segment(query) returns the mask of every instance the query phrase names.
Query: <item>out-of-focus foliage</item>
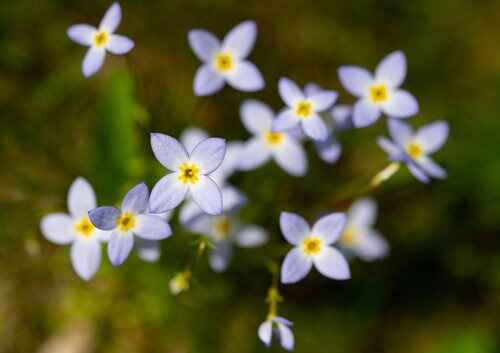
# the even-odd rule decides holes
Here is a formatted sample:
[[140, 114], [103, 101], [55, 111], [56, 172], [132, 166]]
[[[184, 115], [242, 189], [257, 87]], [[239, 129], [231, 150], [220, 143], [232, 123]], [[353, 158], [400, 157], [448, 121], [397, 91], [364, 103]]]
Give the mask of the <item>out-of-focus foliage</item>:
[[[177, 298], [169, 295], [168, 280], [188, 262], [195, 250], [190, 245], [195, 237], [174, 225], [175, 236], [162, 243], [162, 258], [158, 264], [141, 263], [135, 254], [126, 264], [114, 270], [106, 259], [96, 277], [85, 284], [71, 270], [68, 249], [47, 243], [37, 230], [41, 215], [65, 209], [66, 190], [76, 175], [86, 176], [97, 189], [99, 203], [115, 203], [131, 185], [145, 179], [151, 187], [163, 171], [148, 147], [150, 130], [176, 135], [191, 124], [232, 140], [247, 138], [238, 116], [239, 104], [247, 97], [261, 98], [278, 110], [282, 105], [276, 90], [277, 79], [284, 74], [303, 84], [312, 81], [340, 91], [340, 102], [353, 102], [340, 87], [335, 70], [344, 63], [372, 67], [391, 50], [403, 49], [409, 62], [406, 86], [420, 101], [421, 114], [411, 119], [414, 126], [444, 117], [451, 125], [451, 138], [436, 158], [450, 171], [448, 180], [422, 186], [404, 170], [375, 193], [381, 208], [378, 227], [387, 237], [392, 249], [390, 257], [378, 263], [352, 262], [353, 280], [338, 283], [313, 274], [300, 284], [283, 287], [281, 313], [294, 322], [298, 352], [331, 352], [478, 353], [498, 351], [500, 280], [500, 162], [498, 140], [500, 128], [500, 55], [499, 2], [491, 1], [450, 0], [266, 1], [122, 1], [123, 21], [119, 31], [135, 39], [137, 46], [127, 57], [108, 57], [101, 73], [85, 81], [79, 69], [85, 50], [71, 42], [64, 33], [69, 25], [80, 22], [96, 23], [110, 3], [105, 1], [19, 0], [0, 2], [0, 318], [0, 353], [15, 352], [219, 352], [266, 352], [255, 333], [266, 312], [265, 297], [270, 278], [266, 268], [268, 259], [279, 260], [283, 253], [276, 221], [281, 209], [298, 212], [312, 220], [324, 212], [348, 208], [349, 202], [338, 202], [348, 192], [365, 186], [370, 177], [386, 165], [384, 153], [375, 145], [375, 137], [385, 133], [385, 123], [340, 135], [345, 153], [334, 167], [322, 163], [309, 145], [310, 170], [305, 178], [291, 178], [273, 164], [231, 179], [247, 193], [251, 203], [243, 209], [244, 218], [269, 229], [273, 244], [260, 249], [239, 249], [227, 274], [213, 274], [203, 258], [198, 261], [191, 290]], [[252, 59], [262, 71], [267, 83], [265, 91], [248, 95], [228, 88], [210, 98], [195, 98], [191, 83], [198, 64], [187, 43], [187, 30], [201, 26], [221, 35], [243, 19], [255, 19], [260, 30]]]

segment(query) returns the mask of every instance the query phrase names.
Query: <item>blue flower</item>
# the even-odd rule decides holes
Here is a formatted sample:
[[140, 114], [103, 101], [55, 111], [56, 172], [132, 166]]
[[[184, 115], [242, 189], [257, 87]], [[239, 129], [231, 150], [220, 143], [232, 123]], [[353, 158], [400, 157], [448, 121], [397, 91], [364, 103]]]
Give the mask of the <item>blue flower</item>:
[[393, 141], [380, 137], [377, 144], [388, 154], [390, 160], [406, 164], [412, 174], [421, 182], [428, 183], [431, 178], [444, 179], [447, 175], [445, 170], [438, 165], [431, 159], [430, 155], [438, 150], [443, 146], [447, 139], [449, 131], [448, 123], [444, 121], [438, 121], [422, 127], [414, 133], [409, 125], [399, 120], [391, 119], [388, 122], [389, 133]]
[[404, 53], [399, 50], [390, 54], [381, 61], [376, 68], [374, 77], [369, 71], [363, 68], [355, 66], [341, 66], [338, 71], [340, 81], [346, 90], [360, 99], [353, 105], [353, 122], [356, 127], [364, 127], [372, 124], [379, 118], [382, 112], [386, 114], [390, 117], [399, 118], [406, 118], [417, 114], [419, 109], [417, 100], [408, 92], [399, 88], [405, 79], [406, 73], [406, 59]]
[[271, 316], [259, 326], [258, 331], [258, 335], [260, 339], [268, 348], [271, 344], [273, 333], [279, 341], [283, 348], [289, 351], [293, 350], [294, 346], [294, 336], [292, 330], [289, 328], [294, 324], [286, 319], [282, 317], [276, 316]]
[[120, 209], [110, 206], [102, 206], [89, 211], [89, 216], [91, 221], [94, 226], [102, 230], [111, 231], [110, 238], [108, 244], [108, 255], [111, 262], [115, 267], [121, 264], [127, 259], [134, 245], [134, 236], [148, 240], [160, 240], [169, 237], [172, 233], [170, 226], [165, 219], [158, 215], [151, 214], [148, 207], [149, 197], [149, 191], [147, 187], [144, 183], [140, 183], [130, 190], [123, 199]]

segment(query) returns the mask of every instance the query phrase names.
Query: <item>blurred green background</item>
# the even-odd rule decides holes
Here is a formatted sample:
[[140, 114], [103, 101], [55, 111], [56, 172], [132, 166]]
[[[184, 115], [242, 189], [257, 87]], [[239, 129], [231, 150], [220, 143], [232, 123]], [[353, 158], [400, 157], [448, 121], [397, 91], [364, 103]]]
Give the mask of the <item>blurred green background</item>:
[[[500, 183], [499, 132], [500, 128], [500, 2], [460, 0], [252, 1], [121, 1], [124, 18], [118, 32], [134, 38], [137, 47], [126, 57], [108, 56], [104, 68], [94, 77], [85, 81], [79, 69], [86, 49], [71, 42], [64, 32], [74, 22], [97, 24], [110, 1], [21, 0], [0, 2], [0, 353], [173, 352], [244, 353], [269, 351], [257, 340], [256, 329], [267, 313], [264, 298], [271, 279], [265, 267], [268, 258], [280, 259], [273, 248], [283, 243], [276, 224], [281, 209], [293, 210], [313, 220], [322, 212], [345, 209], [350, 204], [337, 202], [347, 191], [360, 188], [388, 162], [374, 140], [386, 131], [384, 119], [372, 127], [340, 135], [344, 150], [341, 160], [333, 166], [321, 162], [309, 144], [310, 171], [304, 179], [288, 176], [274, 164], [233, 178], [231, 182], [246, 192], [252, 202], [242, 210], [246, 220], [263, 226], [271, 232], [271, 245], [258, 249], [239, 250], [227, 274], [215, 274], [208, 268], [206, 259], [199, 261], [191, 290], [176, 298], [168, 292], [168, 281], [174, 273], [182, 269], [195, 250], [190, 244], [194, 238], [173, 222], [175, 236], [163, 242], [161, 262], [154, 264], [141, 263], [136, 254], [116, 270], [103, 255], [103, 265], [93, 280], [86, 284], [75, 275], [69, 262], [69, 249], [48, 243], [37, 230], [40, 218], [46, 213], [65, 210], [66, 191], [76, 176], [84, 176], [95, 186], [100, 204], [115, 203], [129, 187], [144, 179], [150, 187], [164, 172], [149, 150], [149, 131], [157, 131], [176, 136], [187, 126], [197, 125], [215, 136], [244, 140], [248, 137], [239, 120], [238, 107], [245, 98], [260, 98], [277, 109], [283, 105], [277, 93], [277, 79], [285, 74], [301, 84], [312, 81], [341, 92], [340, 102], [350, 103], [353, 99], [341, 89], [335, 70], [342, 64], [358, 64], [372, 69], [384, 55], [399, 48], [407, 54], [409, 68], [405, 87], [418, 97], [422, 113], [410, 121], [416, 126], [438, 119], [449, 120], [452, 135], [436, 159], [449, 171], [449, 179], [426, 186], [413, 179], [405, 169], [374, 194], [381, 208], [377, 228], [389, 239], [391, 256], [377, 263], [352, 262], [352, 281], [335, 282], [314, 274], [298, 284], [281, 288], [285, 299], [279, 312], [294, 322], [296, 352], [499, 353], [500, 255], [499, 247]], [[192, 80], [199, 63], [186, 43], [189, 28], [204, 27], [220, 36], [243, 19], [255, 19], [260, 32], [251, 59], [260, 68], [267, 82], [265, 90], [247, 95], [229, 88], [209, 98], [196, 98], [192, 91]], [[276, 344], [270, 351], [281, 351]]]

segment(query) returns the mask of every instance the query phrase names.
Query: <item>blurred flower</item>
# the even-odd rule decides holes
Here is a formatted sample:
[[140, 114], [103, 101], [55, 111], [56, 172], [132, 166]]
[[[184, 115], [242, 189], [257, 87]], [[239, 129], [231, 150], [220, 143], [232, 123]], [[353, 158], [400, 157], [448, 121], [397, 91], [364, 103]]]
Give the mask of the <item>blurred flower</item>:
[[98, 29], [88, 24], [79, 24], [71, 26], [67, 32], [68, 37], [75, 42], [84, 46], [90, 47], [86, 54], [82, 64], [82, 71], [85, 77], [89, 77], [97, 72], [103, 64], [105, 59], [106, 51], [118, 55], [128, 53], [134, 46], [134, 42], [127, 37], [120, 35], [114, 34], [121, 21], [121, 9], [119, 4], [115, 2], [107, 11], [100, 23]]
[[195, 54], [204, 64], [197, 71], [194, 81], [194, 91], [196, 95], [201, 96], [211, 95], [220, 90], [226, 82], [234, 88], [244, 91], [258, 91], [264, 87], [264, 81], [257, 67], [249, 61], [245, 60], [253, 48], [257, 33], [256, 24], [252, 21], [244, 21], [232, 29], [225, 37], [221, 44], [218, 38], [208, 31], [199, 29], [191, 30], [188, 35], [188, 40], [191, 47]]
[[279, 339], [281, 346], [285, 349], [289, 351], [293, 350], [294, 346], [294, 336], [292, 331], [289, 327], [293, 325], [293, 323], [286, 319], [282, 317], [276, 316], [270, 316], [267, 320], [260, 325], [258, 329], [258, 335], [260, 339], [265, 345], [269, 347], [271, 343], [273, 332], [277, 339]]
[[243, 125], [254, 136], [246, 142], [242, 150], [243, 159], [241, 159], [240, 168], [244, 170], [249, 170], [257, 168], [266, 162], [272, 157], [280, 167], [290, 174], [296, 176], [303, 176], [307, 170], [307, 157], [303, 148], [299, 141], [286, 131], [272, 132], [272, 126], [274, 115], [273, 111], [265, 104], [256, 100], [247, 100], [241, 106], [240, 113]]
[[337, 93], [334, 91], [321, 90], [312, 94], [308, 94], [308, 92], [303, 92], [294, 82], [287, 78], [280, 78], [278, 87], [280, 95], [282, 99], [288, 106], [278, 115], [277, 119], [273, 121], [273, 131], [281, 131], [289, 129], [300, 124], [305, 134], [313, 140], [325, 140], [328, 136], [328, 129], [318, 113], [329, 109], [334, 103], [337, 98]]
[[296, 214], [286, 212], [282, 212], [280, 216], [280, 229], [286, 240], [291, 244], [295, 246], [286, 256], [282, 265], [281, 272], [281, 281], [286, 284], [297, 282], [305, 277], [310, 271], [313, 264], [321, 274], [329, 278], [342, 280], [350, 278], [350, 272], [348, 263], [342, 254], [336, 249], [331, 246], [341, 235], [346, 223], [346, 216], [342, 213], [333, 213], [320, 218], [314, 225], [311, 230], [308, 224], [303, 218]]
[[395, 162], [400, 162], [406, 164], [412, 174], [420, 181], [426, 183], [430, 181], [430, 178], [444, 179], [447, 175], [445, 170], [435, 163], [429, 156], [441, 148], [447, 139], [449, 131], [448, 123], [444, 121], [438, 121], [422, 127], [414, 133], [410, 125], [398, 120], [390, 119], [388, 122], [389, 133], [393, 141], [380, 137], [378, 141], [379, 146], [389, 155], [389, 159]]
[[[328, 137], [324, 140], [314, 140], [314, 144], [317, 152], [321, 159], [327, 163], [331, 164], [336, 162], [340, 157], [342, 150], [341, 146], [337, 139], [335, 135], [334, 128], [331, 123], [326, 125], [328, 132]], [[307, 96], [309, 96], [320, 93], [323, 89], [321, 87], [313, 83], [308, 83], [305, 87], [304, 91]]]
[[352, 114], [352, 106], [348, 105], [336, 105], [331, 109], [330, 114], [334, 122], [334, 128], [336, 132], [346, 131], [353, 127]]
[[255, 247], [260, 246], [266, 243], [268, 239], [267, 233], [260, 227], [253, 225], [245, 225], [238, 219], [235, 212], [236, 208], [224, 207], [224, 215], [216, 216], [200, 215], [184, 225], [191, 231], [205, 235], [214, 243], [215, 247], [209, 254], [209, 262], [212, 269], [217, 272], [222, 272], [226, 270], [233, 253], [233, 245], [244, 247]]
[[68, 194], [67, 201], [69, 214], [59, 213], [50, 214], [44, 217], [40, 224], [42, 234], [51, 242], [62, 245], [71, 244], [71, 262], [76, 273], [84, 280], [89, 280], [96, 273], [101, 261], [101, 249], [100, 242], [106, 242], [109, 238], [110, 232], [100, 230], [94, 227], [89, 218], [88, 211], [96, 208], [96, 199], [94, 191], [91, 185], [83, 178], [79, 177], [71, 184]]
[[186, 197], [188, 192], [200, 208], [205, 212], [212, 215], [219, 215], [222, 211], [222, 194], [216, 183], [209, 175], [219, 168], [224, 158], [226, 150], [226, 144], [224, 140], [219, 138], [208, 138], [199, 143], [189, 154], [185, 147], [175, 139], [167, 135], [158, 133], [151, 133], [151, 145], [156, 159], [171, 172], [158, 181], [151, 192], [150, 206], [153, 213], [161, 213], [171, 210], [179, 205]]
[[149, 192], [147, 187], [144, 183], [140, 183], [131, 189], [125, 196], [122, 202], [120, 209], [110, 206], [102, 206], [89, 211], [89, 216], [93, 225], [102, 230], [112, 231], [110, 237], [108, 244], [108, 257], [113, 265], [117, 266], [123, 263], [129, 255], [134, 245], [134, 235], [149, 240], [160, 240], [169, 237], [172, 233], [171, 229], [166, 220], [159, 216], [149, 213], [148, 203], [149, 199]]
[[[160, 245], [158, 240], [152, 240], [140, 238], [138, 237], [135, 242], [135, 246], [137, 250], [139, 258], [147, 262], [155, 262], [159, 260], [160, 254]], [[156, 215], [162, 218], [168, 222], [171, 218], [174, 212], [167, 212], [162, 214], [158, 214]]]
[[349, 253], [354, 255], [366, 261], [371, 261], [385, 257], [390, 249], [387, 242], [378, 231], [373, 228], [377, 215], [377, 206], [374, 200], [369, 198], [362, 198], [353, 203], [347, 213], [347, 224], [342, 235], [339, 240], [340, 245]]
[[188, 269], [186, 271], [178, 273], [169, 281], [169, 287], [170, 291], [173, 295], [177, 295], [184, 291], [188, 290], [190, 286], [191, 273]]
[[340, 81], [346, 90], [360, 99], [353, 105], [353, 122], [356, 127], [365, 127], [375, 122], [383, 112], [390, 117], [399, 118], [406, 118], [415, 115], [419, 111], [418, 103], [414, 97], [407, 91], [398, 88], [403, 83], [406, 73], [406, 59], [404, 53], [399, 50], [390, 54], [383, 59], [376, 68], [374, 76], [364, 68], [353, 66], [344, 66], [340, 67], [338, 72]]

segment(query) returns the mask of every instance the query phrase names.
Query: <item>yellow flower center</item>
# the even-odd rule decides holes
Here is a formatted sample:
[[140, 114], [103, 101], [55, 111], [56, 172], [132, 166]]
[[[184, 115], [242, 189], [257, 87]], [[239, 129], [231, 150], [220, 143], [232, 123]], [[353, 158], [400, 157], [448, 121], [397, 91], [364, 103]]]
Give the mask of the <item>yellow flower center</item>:
[[221, 216], [216, 218], [213, 224], [213, 229], [216, 240], [223, 240], [228, 238], [231, 228], [231, 223], [228, 217], [224, 216]]
[[375, 103], [381, 103], [387, 101], [389, 97], [389, 93], [387, 87], [383, 84], [375, 84], [370, 87], [370, 96], [371, 100]]
[[103, 31], [98, 31], [94, 36], [93, 41], [95, 46], [97, 47], [101, 47], [105, 45], [108, 41], [109, 40], [109, 36], [107, 32]]
[[305, 119], [309, 118], [312, 114], [313, 111], [311, 102], [310, 102], [306, 100], [302, 100], [295, 104], [294, 111], [296, 115], [300, 117]]
[[135, 215], [131, 213], [125, 212], [118, 218], [117, 222], [117, 226], [120, 231], [124, 233], [128, 232], [135, 226], [136, 222], [136, 217]]
[[310, 255], [316, 255], [320, 252], [322, 244], [322, 242], [320, 238], [312, 235], [305, 237], [302, 242], [302, 247], [305, 254]]
[[358, 236], [357, 233], [356, 229], [352, 227], [347, 227], [347, 228], [344, 232], [339, 240], [342, 245], [349, 247], [349, 246], [353, 246], [357, 241]]
[[280, 132], [266, 132], [264, 136], [266, 143], [271, 147], [275, 147], [279, 145], [283, 142], [284, 136], [284, 134]]
[[90, 237], [93, 233], [95, 228], [93, 224], [91, 222], [88, 216], [86, 216], [81, 218], [78, 222], [76, 222], [74, 226], [76, 231], [79, 235], [84, 237], [86, 238]]
[[219, 52], [215, 57], [214, 62], [214, 66], [217, 71], [222, 73], [226, 73], [230, 71], [234, 68], [234, 61], [232, 55], [228, 53], [223, 52]]
[[180, 165], [179, 170], [179, 174], [178, 178], [182, 183], [187, 184], [189, 183], [193, 185], [197, 183], [199, 179], [199, 168], [196, 164], [192, 163], [185, 162]]
[[406, 147], [406, 151], [409, 156], [414, 159], [418, 159], [419, 158], [424, 154], [423, 151], [422, 147], [417, 143], [415, 142], [410, 142]]

